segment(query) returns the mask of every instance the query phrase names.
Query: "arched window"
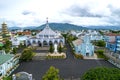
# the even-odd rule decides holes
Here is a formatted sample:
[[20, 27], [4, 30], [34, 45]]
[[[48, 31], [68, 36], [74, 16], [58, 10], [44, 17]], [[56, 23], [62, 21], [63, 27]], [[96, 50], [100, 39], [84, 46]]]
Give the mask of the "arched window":
[[37, 41], [33, 40], [33, 44], [37, 43], [35, 42]]
[[53, 45], [52, 41], [49, 41], [49, 45]]
[[55, 40], [54, 43], [58, 44], [58, 42], [59, 41]]
[[38, 41], [38, 44], [41, 48], [42, 45], [40, 41]]
[[43, 45], [48, 45], [47, 41], [43, 41]]

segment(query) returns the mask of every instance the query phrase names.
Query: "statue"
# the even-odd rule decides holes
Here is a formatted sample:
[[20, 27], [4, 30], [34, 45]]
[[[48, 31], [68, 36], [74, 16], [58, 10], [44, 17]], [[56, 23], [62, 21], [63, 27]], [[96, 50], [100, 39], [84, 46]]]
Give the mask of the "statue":
[[54, 53], [55, 53], [59, 52], [57, 50], [57, 44], [54, 44]]

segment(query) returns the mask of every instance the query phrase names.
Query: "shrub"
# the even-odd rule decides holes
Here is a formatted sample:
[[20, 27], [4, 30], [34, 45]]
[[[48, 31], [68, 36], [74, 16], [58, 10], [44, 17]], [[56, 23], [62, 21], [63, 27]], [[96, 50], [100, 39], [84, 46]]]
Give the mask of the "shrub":
[[81, 80], [120, 80], [120, 70], [116, 68], [112, 68], [102, 67], [96, 67], [98, 68], [94, 68], [89, 70], [83, 75]]
[[50, 45], [49, 52], [52, 53], [54, 52], [54, 48], [53, 45]]
[[74, 56], [78, 59], [83, 59], [83, 55], [79, 54], [74, 54]]
[[100, 54], [103, 54], [105, 52], [102, 50], [97, 50], [96, 52]]
[[105, 60], [109, 60], [108, 59], [103, 53], [105, 52], [102, 50], [98, 50], [94, 52], [96, 53], [98, 58], [104, 58]]
[[32, 59], [35, 54], [32, 50], [31, 48], [27, 48], [25, 49], [24, 49], [21, 55], [20, 60], [25, 61], [27, 61], [32, 60]]
[[55, 68], [56, 67], [51, 66], [42, 78], [42, 80], [61, 80], [60, 76], [59, 75], [59, 69]]

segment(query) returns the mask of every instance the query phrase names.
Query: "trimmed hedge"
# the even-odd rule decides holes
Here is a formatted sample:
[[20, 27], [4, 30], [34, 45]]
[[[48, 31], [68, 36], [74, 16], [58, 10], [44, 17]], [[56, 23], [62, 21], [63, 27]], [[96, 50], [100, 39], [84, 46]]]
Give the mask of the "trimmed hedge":
[[60, 56], [51, 56], [49, 55], [45, 58], [50, 59], [64, 59], [66, 57], [64, 55]]
[[83, 55], [79, 54], [74, 54], [74, 56], [78, 59], [84, 59]]

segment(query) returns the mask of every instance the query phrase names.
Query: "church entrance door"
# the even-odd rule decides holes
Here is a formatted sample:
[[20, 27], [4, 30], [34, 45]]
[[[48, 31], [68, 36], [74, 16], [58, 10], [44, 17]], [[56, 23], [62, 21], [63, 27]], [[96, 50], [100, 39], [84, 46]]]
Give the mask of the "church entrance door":
[[89, 53], [86, 53], [86, 56], [89, 56]]
[[43, 46], [48, 46], [48, 45], [47, 41], [43, 41]]
[[42, 45], [40, 41], [38, 41], [38, 42], [39, 47], [43, 46]]

